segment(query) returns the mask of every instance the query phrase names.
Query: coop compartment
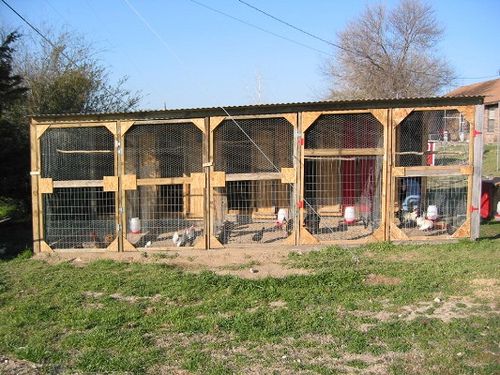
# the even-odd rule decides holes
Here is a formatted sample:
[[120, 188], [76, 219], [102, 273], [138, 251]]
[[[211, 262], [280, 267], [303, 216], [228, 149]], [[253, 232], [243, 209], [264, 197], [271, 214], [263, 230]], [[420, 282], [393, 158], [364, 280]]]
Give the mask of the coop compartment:
[[61, 128], [47, 129], [42, 135], [40, 140], [41, 154], [41, 177], [51, 178], [55, 181], [78, 180], [99, 180], [106, 176], [110, 176], [114, 175], [114, 136], [106, 127], [79, 127], [77, 128]]
[[85, 249], [106, 248], [113, 242], [116, 236], [115, 209], [115, 192], [104, 192], [102, 188], [94, 187], [92, 188], [55, 188], [51, 194], [44, 194], [43, 201], [43, 217], [44, 241], [53, 249], [63, 249], [74, 248]]
[[409, 237], [447, 237], [454, 234], [467, 219], [468, 176], [455, 176], [427, 177], [408, 177], [396, 178], [397, 201], [394, 205], [395, 209], [395, 224]]
[[414, 166], [442, 166], [465, 165], [469, 164], [469, 155], [470, 125], [461, 113], [456, 110], [438, 110], [434, 111], [414, 111], [403, 120], [396, 128], [395, 166], [407, 167]]

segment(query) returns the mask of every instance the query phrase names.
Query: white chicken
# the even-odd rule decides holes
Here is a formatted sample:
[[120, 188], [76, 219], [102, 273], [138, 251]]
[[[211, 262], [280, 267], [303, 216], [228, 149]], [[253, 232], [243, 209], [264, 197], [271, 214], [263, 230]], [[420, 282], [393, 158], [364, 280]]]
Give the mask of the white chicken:
[[432, 229], [434, 225], [433, 221], [428, 219], [425, 219], [425, 215], [420, 217], [419, 216], [416, 220], [417, 226], [421, 231], [424, 231]]

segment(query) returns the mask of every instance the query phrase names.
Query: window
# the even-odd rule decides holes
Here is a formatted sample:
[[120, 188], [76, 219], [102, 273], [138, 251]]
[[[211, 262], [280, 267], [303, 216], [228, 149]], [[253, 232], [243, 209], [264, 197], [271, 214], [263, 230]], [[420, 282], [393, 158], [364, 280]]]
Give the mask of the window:
[[496, 111], [496, 107], [489, 107], [487, 110], [487, 132], [494, 132], [495, 130], [495, 125]]

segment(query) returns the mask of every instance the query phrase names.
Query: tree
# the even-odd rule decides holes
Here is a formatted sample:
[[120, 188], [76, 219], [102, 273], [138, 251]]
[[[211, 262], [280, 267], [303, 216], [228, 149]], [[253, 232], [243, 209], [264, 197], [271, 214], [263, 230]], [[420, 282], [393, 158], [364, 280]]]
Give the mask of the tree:
[[0, 49], [0, 117], [5, 109], [17, 101], [23, 98], [27, 90], [27, 88], [23, 86], [22, 77], [19, 75], [13, 73], [13, 68], [12, 63], [13, 57], [12, 55], [14, 51], [13, 44], [19, 38], [19, 34], [15, 32], [12, 32], [2, 38]]
[[125, 111], [136, 108], [141, 98], [140, 93], [133, 93], [124, 87], [127, 81], [127, 77], [123, 77], [115, 84], [110, 83], [109, 73], [95, 56], [96, 52], [94, 48], [82, 38], [73, 33], [64, 32], [54, 36], [50, 34], [51, 43], [42, 40], [41, 48], [28, 45], [16, 60], [19, 74], [23, 76], [30, 90], [28, 97], [28, 110], [29, 114], [58, 113], [79, 113]]
[[384, 5], [379, 4], [367, 7], [360, 17], [349, 23], [345, 29], [338, 34], [338, 43], [339, 49], [333, 61], [327, 61], [325, 73], [333, 82], [330, 92], [330, 99], [355, 98], [383, 98], [429, 96], [435, 95], [444, 87], [453, 82], [454, 73], [447, 61], [438, 55], [437, 46], [443, 35], [443, 29], [439, 26], [432, 7], [418, 0], [402, 0], [393, 10], [387, 10]]

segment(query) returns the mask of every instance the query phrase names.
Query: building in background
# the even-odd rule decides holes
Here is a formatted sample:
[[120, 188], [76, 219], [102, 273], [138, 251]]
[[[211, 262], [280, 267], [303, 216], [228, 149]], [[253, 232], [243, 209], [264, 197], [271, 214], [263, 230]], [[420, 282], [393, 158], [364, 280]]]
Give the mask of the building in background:
[[484, 144], [492, 144], [500, 141], [500, 112], [499, 108], [500, 98], [500, 78], [494, 80], [486, 81], [460, 87], [447, 94], [447, 96], [484, 96], [484, 102], [485, 108], [483, 132]]

